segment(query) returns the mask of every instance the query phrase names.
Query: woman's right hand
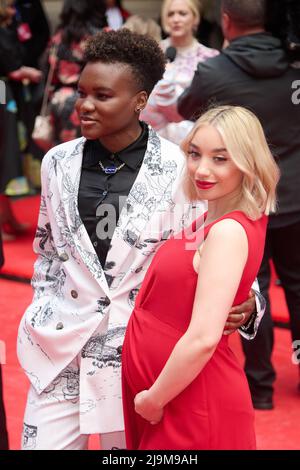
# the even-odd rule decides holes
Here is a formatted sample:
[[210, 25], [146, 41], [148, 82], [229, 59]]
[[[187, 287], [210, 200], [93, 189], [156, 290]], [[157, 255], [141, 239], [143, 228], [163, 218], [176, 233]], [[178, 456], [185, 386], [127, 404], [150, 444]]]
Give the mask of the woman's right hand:
[[143, 390], [136, 395], [134, 401], [135, 409], [136, 413], [146, 420], [150, 422], [150, 424], [156, 424], [160, 422], [163, 416], [163, 408], [159, 407], [152, 401], [151, 397], [151, 393], [147, 390]]

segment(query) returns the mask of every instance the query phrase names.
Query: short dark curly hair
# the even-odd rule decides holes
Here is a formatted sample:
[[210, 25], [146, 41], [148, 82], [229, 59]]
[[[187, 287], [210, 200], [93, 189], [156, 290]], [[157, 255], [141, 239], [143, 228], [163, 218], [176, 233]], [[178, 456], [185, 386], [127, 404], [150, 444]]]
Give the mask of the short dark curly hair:
[[145, 90], [149, 96], [158, 81], [163, 77], [166, 63], [165, 57], [160, 47], [156, 41], [148, 36], [134, 33], [125, 28], [116, 31], [100, 32], [90, 38], [87, 42], [84, 55], [84, 62], [101, 62], [110, 64], [115, 63], [127, 64], [132, 70], [133, 77], [136, 81], [139, 91]]

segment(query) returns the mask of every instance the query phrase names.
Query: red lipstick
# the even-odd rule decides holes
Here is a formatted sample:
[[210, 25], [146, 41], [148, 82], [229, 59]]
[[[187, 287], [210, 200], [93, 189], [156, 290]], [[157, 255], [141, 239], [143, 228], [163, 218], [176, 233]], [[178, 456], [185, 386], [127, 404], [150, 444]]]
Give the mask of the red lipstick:
[[204, 181], [196, 180], [196, 184], [198, 188], [202, 190], [206, 190], [210, 189], [215, 186], [216, 183]]

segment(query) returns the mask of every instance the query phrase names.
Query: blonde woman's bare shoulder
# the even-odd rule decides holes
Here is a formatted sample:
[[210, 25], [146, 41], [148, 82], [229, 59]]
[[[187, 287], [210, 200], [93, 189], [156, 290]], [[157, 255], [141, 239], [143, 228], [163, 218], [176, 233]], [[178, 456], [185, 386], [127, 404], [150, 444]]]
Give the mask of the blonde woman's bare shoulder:
[[231, 242], [243, 241], [247, 243], [247, 236], [246, 231], [242, 224], [236, 220], [231, 218], [227, 218], [219, 221], [212, 226], [210, 230], [207, 238], [211, 239], [217, 239], [222, 241], [222, 243], [226, 243], [226, 241]]

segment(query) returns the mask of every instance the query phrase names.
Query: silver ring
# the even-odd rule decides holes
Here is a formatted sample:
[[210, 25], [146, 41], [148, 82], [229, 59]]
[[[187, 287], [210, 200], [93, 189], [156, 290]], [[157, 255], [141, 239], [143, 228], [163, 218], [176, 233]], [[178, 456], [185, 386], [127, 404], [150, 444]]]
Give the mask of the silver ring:
[[246, 317], [245, 313], [241, 313], [242, 317], [242, 321], [244, 321]]

